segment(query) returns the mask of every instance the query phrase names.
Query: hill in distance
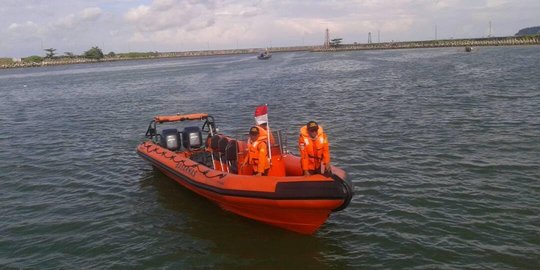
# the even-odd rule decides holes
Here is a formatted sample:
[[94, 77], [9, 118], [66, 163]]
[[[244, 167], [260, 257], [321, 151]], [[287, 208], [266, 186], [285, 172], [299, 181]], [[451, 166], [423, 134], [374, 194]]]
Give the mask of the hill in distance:
[[536, 27], [532, 27], [524, 28], [518, 31], [519, 32], [515, 34], [516, 36], [531, 35], [540, 34], [540, 26], [534, 26]]

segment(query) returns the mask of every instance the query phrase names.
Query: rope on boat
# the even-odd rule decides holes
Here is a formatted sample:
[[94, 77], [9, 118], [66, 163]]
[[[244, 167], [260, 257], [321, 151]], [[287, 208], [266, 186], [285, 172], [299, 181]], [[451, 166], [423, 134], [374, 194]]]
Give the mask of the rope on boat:
[[[143, 145], [146, 149], [147, 153], [155, 152], [160, 155], [167, 159], [172, 160], [177, 165], [176, 168], [181, 162], [182, 166], [184, 166], [190, 168], [196, 168], [198, 172], [202, 173], [205, 177], [209, 178], [213, 178], [217, 177], [222, 178], [226, 176], [226, 174], [225, 173], [221, 173], [214, 175], [207, 175], [212, 171], [211, 169], [203, 170], [200, 167], [201, 164], [196, 163], [198, 162], [193, 162], [193, 164], [186, 164], [186, 159], [184, 159], [176, 160], [177, 155], [172, 153], [169, 151], [164, 151], [160, 152], [158, 151], [159, 147], [158, 147], [153, 144], [147, 143]], [[152, 146], [154, 146], [151, 150]]]

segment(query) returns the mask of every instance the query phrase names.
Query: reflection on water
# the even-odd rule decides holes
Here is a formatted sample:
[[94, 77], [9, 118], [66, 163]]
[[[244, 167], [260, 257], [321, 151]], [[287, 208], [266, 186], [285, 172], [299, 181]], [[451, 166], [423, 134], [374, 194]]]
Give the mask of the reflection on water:
[[[196, 249], [204, 260], [204, 264], [209, 267], [217, 267], [234, 268], [240, 266], [244, 267], [271, 268], [277, 265], [281, 268], [291, 269], [308, 267], [318, 269], [328, 267], [332, 264], [325, 263], [325, 254], [320, 250], [332, 250], [339, 254], [339, 247], [332, 245], [331, 241], [327, 241], [314, 237], [296, 234], [247, 219], [221, 209], [215, 204], [188, 190], [155, 169], [142, 174], [140, 185], [142, 189], [155, 194], [155, 200], [173, 216], [164, 224], [156, 225], [156, 229], [161, 230], [170, 237], [183, 240], [186, 250]], [[177, 254], [170, 259], [176, 261], [189, 260], [186, 258], [195, 255]], [[260, 236], [254, 238], [254, 234]]]

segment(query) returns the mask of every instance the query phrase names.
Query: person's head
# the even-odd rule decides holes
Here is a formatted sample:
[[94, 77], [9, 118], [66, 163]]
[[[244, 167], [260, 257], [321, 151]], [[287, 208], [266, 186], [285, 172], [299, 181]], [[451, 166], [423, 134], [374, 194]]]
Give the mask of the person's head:
[[250, 128], [249, 134], [252, 141], [256, 140], [258, 138], [259, 134], [259, 129], [256, 127], [254, 126]]
[[317, 136], [319, 127], [317, 123], [315, 121], [311, 121], [306, 124], [309, 136], [313, 138], [315, 138]]

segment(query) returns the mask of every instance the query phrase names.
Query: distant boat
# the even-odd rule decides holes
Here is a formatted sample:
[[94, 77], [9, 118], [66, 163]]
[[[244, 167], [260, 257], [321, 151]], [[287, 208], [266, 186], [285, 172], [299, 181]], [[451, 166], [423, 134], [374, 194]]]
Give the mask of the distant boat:
[[466, 46], [465, 48], [465, 52], [472, 52], [472, 47], [470, 46]]
[[260, 54], [256, 57], [260, 60], [266, 60], [270, 58], [271, 58], [272, 55], [271, 54], [268, 50], [268, 48], [266, 51], [259, 53]]

